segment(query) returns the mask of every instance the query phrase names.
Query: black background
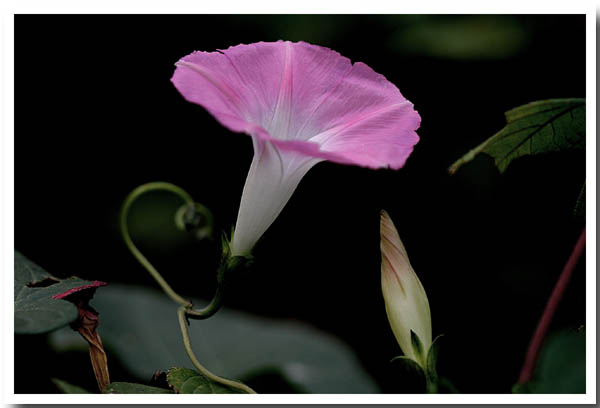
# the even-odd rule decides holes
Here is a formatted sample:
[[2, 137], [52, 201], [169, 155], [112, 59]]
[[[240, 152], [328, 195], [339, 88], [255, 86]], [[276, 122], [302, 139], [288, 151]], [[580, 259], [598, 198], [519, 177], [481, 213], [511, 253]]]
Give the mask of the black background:
[[[213, 211], [221, 229], [229, 231], [236, 218], [242, 188], [252, 156], [250, 137], [229, 132], [200, 107], [184, 101], [170, 82], [176, 60], [195, 50], [209, 51], [257, 41], [304, 40], [334, 49], [354, 61], [362, 61], [397, 85], [421, 115], [420, 141], [405, 167], [398, 172], [320, 163], [307, 174], [284, 210], [256, 247], [254, 269], [235, 283], [226, 305], [261, 314], [303, 320], [344, 339], [356, 352], [364, 366], [386, 392], [402, 392], [388, 361], [400, 353], [387, 321], [380, 287], [379, 212], [384, 207], [393, 218], [430, 300], [434, 334], [446, 333], [438, 370], [452, 380], [461, 392], [509, 392], [519, 373], [526, 347], [550, 292], [584, 224], [571, 214], [586, 173], [584, 152], [563, 153], [518, 159], [500, 176], [491, 159], [483, 155], [451, 177], [445, 169], [460, 156], [504, 126], [504, 111], [528, 102], [550, 98], [585, 97], [585, 22], [583, 16], [506, 16], [524, 32], [523, 46], [508, 56], [493, 58], [455, 58], [404, 52], [393, 45], [394, 35], [412, 25], [438, 21], [468, 21], [479, 16], [101, 16], [15, 16], [15, 247], [55, 275], [156, 286], [128, 252], [119, 237], [118, 208], [129, 191], [144, 182], [162, 180], [178, 184]], [[154, 196], [164, 206], [152, 207], [152, 196], [146, 202], [149, 217], [132, 220], [132, 234], [145, 252], [184, 295], [210, 297], [214, 288], [214, 269], [220, 252], [217, 243], [198, 243], [181, 234], [164, 232], [177, 202]], [[53, 358], [38, 338], [18, 337], [16, 344], [16, 392], [52, 391], [48, 378], [57, 374], [43, 360]], [[580, 263], [555, 318], [551, 330], [585, 324], [584, 265]], [[39, 369], [35, 376], [22, 365], [34, 358]]]

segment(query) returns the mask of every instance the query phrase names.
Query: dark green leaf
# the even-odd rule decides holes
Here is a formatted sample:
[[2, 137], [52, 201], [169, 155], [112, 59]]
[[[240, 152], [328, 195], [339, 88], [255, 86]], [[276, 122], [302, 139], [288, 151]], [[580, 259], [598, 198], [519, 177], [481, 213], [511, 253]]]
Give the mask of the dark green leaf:
[[[374, 393], [379, 391], [375, 383], [365, 372], [350, 348], [342, 341], [313, 327], [289, 320], [265, 318], [224, 308], [211, 319], [190, 322], [190, 335], [193, 349], [201, 363], [209, 370], [217, 375], [249, 383], [252, 379], [251, 374], [275, 370], [282, 375], [286, 382], [308, 393]], [[160, 291], [124, 285], [112, 285], [102, 289], [102, 295], [95, 299], [95, 307], [102, 312], [102, 339], [105, 346], [110, 349], [112, 358], [119, 358], [124, 367], [141, 380], [149, 378], [157, 369], [167, 369], [174, 366], [189, 366], [190, 362], [184, 348], [176, 313], [176, 306]], [[65, 330], [51, 334], [51, 341], [60, 352], [81, 342], [73, 332]], [[193, 298], [194, 304], [200, 306], [207, 302]]]
[[105, 392], [111, 394], [162, 394], [173, 393], [173, 391], [161, 388], [153, 387], [147, 385], [134, 383], [122, 382], [114, 382], [109, 384]]
[[54, 378], [52, 378], [52, 381], [62, 393], [69, 394], [89, 394], [90, 392], [78, 386], [74, 385], [62, 380]]
[[507, 125], [499, 132], [469, 152], [457, 161], [448, 169], [452, 175], [464, 164], [472, 160], [478, 154], [482, 152], [492, 156], [500, 172], [504, 172], [511, 161], [522, 156], [580, 148], [585, 148], [585, 99], [573, 98], [575, 99], [553, 99], [533, 102], [513, 109], [505, 113]]
[[176, 367], [169, 370], [167, 377], [167, 381], [176, 393], [188, 394], [191, 393], [214, 394], [220, 394], [243, 393], [242, 391], [228, 387], [212, 381], [202, 374], [190, 369], [182, 367]]
[[513, 387], [513, 393], [586, 393], [586, 372], [585, 333], [581, 332], [565, 331], [556, 334], [547, 339], [538, 359], [538, 364], [531, 382], [526, 384], [518, 384]]
[[54, 296], [59, 295], [82, 286], [91, 285], [95, 283], [74, 277], [63, 280], [59, 280], [28, 259], [16, 250], [14, 260], [15, 279], [14, 296], [14, 304], [15, 334], [37, 334], [52, 331], [73, 321], [78, 317], [77, 306], [65, 300], [51, 298]]

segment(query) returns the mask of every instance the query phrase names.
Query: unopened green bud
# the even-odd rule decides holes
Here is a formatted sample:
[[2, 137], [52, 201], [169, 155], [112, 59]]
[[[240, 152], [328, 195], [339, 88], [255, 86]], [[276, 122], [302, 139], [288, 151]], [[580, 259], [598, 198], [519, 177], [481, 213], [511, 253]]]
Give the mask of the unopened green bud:
[[381, 267], [382, 289], [389, 322], [397, 341], [405, 356], [415, 361], [425, 370], [427, 366], [427, 357], [432, 341], [432, 333], [429, 303], [424, 289], [410, 263], [404, 246], [392, 221], [386, 212], [382, 210], [380, 224], [382, 263]]

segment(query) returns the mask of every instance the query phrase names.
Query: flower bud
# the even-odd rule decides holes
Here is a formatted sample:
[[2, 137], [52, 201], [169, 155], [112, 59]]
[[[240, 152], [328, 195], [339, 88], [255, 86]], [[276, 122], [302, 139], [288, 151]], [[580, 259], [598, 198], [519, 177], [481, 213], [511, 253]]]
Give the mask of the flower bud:
[[430, 310], [428, 300], [424, 289], [410, 263], [404, 246], [392, 221], [387, 213], [382, 210], [380, 224], [382, 263], [381, 268], [382, 288], [388, 320], [398, 343], [405, 356], [415, 361], [424, 369], [426, 368], [427, 354], [432, 343], [432, 334]]

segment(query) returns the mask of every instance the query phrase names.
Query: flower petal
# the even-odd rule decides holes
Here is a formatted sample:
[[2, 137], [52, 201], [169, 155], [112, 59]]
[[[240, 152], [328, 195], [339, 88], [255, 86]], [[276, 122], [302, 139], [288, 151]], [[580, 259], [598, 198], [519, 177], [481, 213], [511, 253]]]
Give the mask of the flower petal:
[[336, 162], [374, 168], [389, 167], [396, 169], [402, 167], [418, 140], [415, 130], [420, 126], [420, 116], [394, 85], [362, 63], [351, 64], [350, 60], [330, 49], [301, 42], [278, 41], [274, 43], [243, 44], [218, 52], [195, 52], [179, 61], [172, 81], [185, 98], [204, 107], [220, 122], [231, 130], [269, 139], [282, 150], [293, 151]]

